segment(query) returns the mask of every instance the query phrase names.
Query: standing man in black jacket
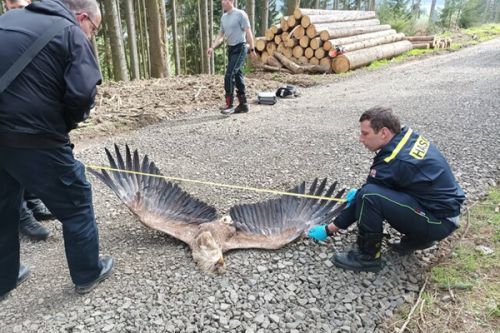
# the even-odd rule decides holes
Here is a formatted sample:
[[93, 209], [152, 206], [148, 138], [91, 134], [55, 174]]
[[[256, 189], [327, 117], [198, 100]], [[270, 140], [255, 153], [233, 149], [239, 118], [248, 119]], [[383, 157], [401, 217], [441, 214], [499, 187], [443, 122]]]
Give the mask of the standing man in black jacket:
[[[50, 233], [49, 230], [38, 221], [53, 219], [53, 215], [51, 213], [42, 202], [42, 201], [26, 191], [25, 191], [23, 196], [24, 198], [21, 207], [19, 230], [20, 228], [20, 233], [34, 240], [46, 240]], [[5, 0], [5, 10], [21, 9], [30, 4], [31, 0]]]
[[11, 66], [46, 32], [61, 23], [67, 23], [33, 58], [17, 77], [0, 94], [0, 207], [0, 299], [5, 298], [8, 293], [27, 278], [29, 270], [19, 262], [19, 212], [24, 188], [39, 197], [62, 223], [67, 261], [76, 292], [81, 293], [89, 292], [96, 284], [110, 275], [113, 267], [113, 259], [109, 256], [99, 257], [99, 239], [93, 208], [91, 187], [86, 178], [83, 164], [74, 158], [68, 132], [87, 117], [94, 103], [96, 85], [102, 81], [89, 39], [96, 33], [101, 21], [101, 16], [97, 2], [93, 0], [48, 0], [29, 5], [24, 10], [12, 10], [0, 17], [0, 82]]
[[336, 254], [333, 259], [335, 266], [356, 271], [378, 271], [382, 268], [381, 253], [383, 234], [383, 222], [386, 221], [403, 235], [401, 240], [392, 244], [392, 249], [403, 255], [409, 254], [416, 250], [427, 248], [448, 236], [459, 227], [459, 218], [461, 206], [465, 199], [464, 193], [453, 175], [450, 167], [444, 157], [434, 144], [408, 127], [401, 127], [399, 118], [388, 107], [374, 107], [364, 112], [360, 118], [360, 142], [369, 150], [376, 153], [366, 183], [358, 190], [351, 190], [347, 196], [348, 205], [334, 221], [328, 225], [316, 226], [309, 231], [309, 236], [318, 240], [322, 240], [357, 221], [358, 227], [357, 248], [350, 251]]

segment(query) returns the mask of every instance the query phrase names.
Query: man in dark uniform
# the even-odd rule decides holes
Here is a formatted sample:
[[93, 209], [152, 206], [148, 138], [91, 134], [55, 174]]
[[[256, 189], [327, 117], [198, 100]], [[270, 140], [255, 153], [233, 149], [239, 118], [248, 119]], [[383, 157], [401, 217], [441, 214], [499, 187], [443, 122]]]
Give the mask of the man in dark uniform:
[[100, 24], [101, 16], [97, 2], [93, 0], [53, 0], [34, 3], [22, 9], [10, 11], [0, 17], [0, 82], [11, 66], [38, 40], [54, 27], [62, 27], [9, 85], [0, 95], [0, 189], [0, 300], [25, 279], [30, 271], [19, 262], [19, 214], [23, 192], [25, 188], [42, 200], [62, 224], [66, 255], [71, 277], [78, 293], [88, 292], [98, 283], [110, 275], [113, 267], [113, 259], [109, 256], [99, 257], [99, 238], [93, 208], [91, 187], [85, 176], [84, 166], [74, 158], [68, 132], [87, 117], [94, 103], [96, 87], [101, 81], [99, 70], [89, 40]]
[[[21, 233], [34, 240], [46, 240], [50, 233], [49, 230], [40, 223], [38, 221], [48, 220], [53, 219], [53, 216], [43, 203], [33, 195], [25, 191], [24, 196], [23, 194], [24, 199], [21, 207], [19, 228]], [[30, 4], [31, 0], [5, 0], [5, 10], [21, 9]]]
[[308, 232], [311, 237], [319, 240], [323, 240], [358, 220], [357, 249], [336, 254], [333, 259], [335, 266], [356, 271], [377, 271], [382, 268], [381, 253], [384, 220], [403, 235], [400, 241], [391, 244], [393, 249], [403, 255], [411, 253], [416, 250], [428, 248], [449, 235], [458, 228], [461, 204], [466, 200], [464, 193], [456, 181], [446, 160], [436, 147], [425, 138], [407, 127], [401, 128], [400, 122], [390, 108], [374, 107], [363, 113], [360, 119], [360, 141], [368, 149], [376, 153], [366, 182], [358, 191], [351, 191], [347, 198], [349, 206], [329, 225], [316, 226]]

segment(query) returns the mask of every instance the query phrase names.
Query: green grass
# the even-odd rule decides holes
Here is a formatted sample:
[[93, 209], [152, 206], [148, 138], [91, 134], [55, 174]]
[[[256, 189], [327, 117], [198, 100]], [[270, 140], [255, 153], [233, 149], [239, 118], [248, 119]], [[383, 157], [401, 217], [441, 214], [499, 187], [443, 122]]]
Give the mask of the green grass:
[[461, 31], [469, 35], [475, 35], [478, 39], [480, 41], [486, 41], [494, 38], [500, 35], [500, 24], [485, 24], [480, 26], [467, 29], [464, 29]]
[[[480, 26], [467, 29], [462, 29], [459, 33], [447, 31], [436, 35], [439, 37], [444, 37], [451, 38], [452, 42], [450, 48], [447, 50], [455, 51], [460, 49], [465, 46], [474, 45], [478, 44], [480, 42], [489, 40], [500, 36], [500, 24], [487, 24]], [[370, 70], [375, 70], [394, 62], [400, 62], [411, 57], [417, 57], [428, 54], [442, 51], [442, 49], [413, 49], [398, 56], [390, 60], [384, 59], [372, 62], [367, 68]], [[466, 37], [466, 41], [461, 40], [460, 42], [453, 42], [454, 39], [461, 35]], [[475, 39], [472, 39], [473, 35]]]
[[[448, 259], [432, 268], [429, 274], [429, 282], [425, 290], [422, 294], [421, 302], [410, 321], [408, 325], [408, 332], [499, 332], [500, 322], [500, 198], [500, 187], [491, 188], [486, 198], [472, 207], [468, 213], [464, 212], [461, 218], [462, 228], [453, 236], [451, 242], [457, 245]], [[394, 319], [396, 324], [406, 320], [411, 306], [401, 308], [399, 316]], [[475, 249], [479, 245], [486, 246], [493, 250], [493, 254], [486, 255]], [[467, 220], [469, 224], [468, 232], [463, 236]]]

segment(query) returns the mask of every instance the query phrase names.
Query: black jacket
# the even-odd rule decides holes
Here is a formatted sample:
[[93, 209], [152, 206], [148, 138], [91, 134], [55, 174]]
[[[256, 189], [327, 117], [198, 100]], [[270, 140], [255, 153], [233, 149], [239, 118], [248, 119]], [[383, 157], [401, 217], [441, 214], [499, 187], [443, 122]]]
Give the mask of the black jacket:
[[96, 84], [100, 84], [101, 78], [91, 45], [84, 33], [80, 28], [73, 13], [60, 0], [47, 0], [29, 5], [23, 9], [11, 10], [0, 17], [0, 76], [4, 74], [8, 69], [39, 36], [49, 28], [55, 17], [62, 17], [74, 23], [55, 36], [0, 96], [0, 146], [40, 148], [58, 147], [69, 142], [68, 132], [80, 122], [86, 119], [93, 105], [96, 92]]
[[425, 210], [439, 218], [459, 216], [460, 208], [465, 199], [464, 192], [456, 181], [446, 160], [435, 146], [422, 136], [407, 128], [403, 128], [403, 130], [378, 152], [373, 161], [367, 181], [368, 184], [376, 184], [408, 194], [415, 198]]

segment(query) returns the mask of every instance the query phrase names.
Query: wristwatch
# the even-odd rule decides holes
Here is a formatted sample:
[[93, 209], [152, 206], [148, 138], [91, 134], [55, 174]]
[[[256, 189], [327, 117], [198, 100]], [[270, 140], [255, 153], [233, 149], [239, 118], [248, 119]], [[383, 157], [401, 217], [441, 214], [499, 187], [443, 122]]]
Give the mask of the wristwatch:
[[256, 50], [254, 49], [256, 48], [250, 48], [249, 50], [248, 48], [248, 53], [250, 53]]

